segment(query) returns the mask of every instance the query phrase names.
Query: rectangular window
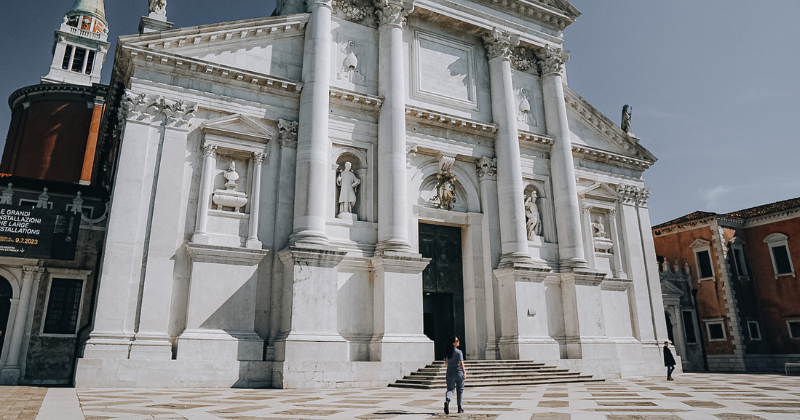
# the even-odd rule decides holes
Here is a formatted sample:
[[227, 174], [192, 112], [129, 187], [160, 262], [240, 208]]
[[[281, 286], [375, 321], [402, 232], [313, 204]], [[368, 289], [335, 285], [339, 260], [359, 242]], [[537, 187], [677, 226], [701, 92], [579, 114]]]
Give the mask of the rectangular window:
[[72, 64], [71, 70], [74, 72], [79, 72], [79, 73], [83, 71], [83, 66], [86, 55], [87, 50], [82, 48], [76, 48], [75, 53]]
[[789, 258], [787, 247], [784, 245], [780, 245], [771, 247], [775, 264], [777, 270], [777, 274], [792, 274], [792, 269], [791, 264]]
[[86, 67], [85, 74], [90, 75], [91, 75], [95, 58], [95, 51], [91, 50], [88, 51], [87, 63]]
[[760, 328], [758, 321], [748, 321], [747, 324], [750, 337], [751, 340], [756, 341], [760, 341], [761, 339]]
[[710, 255], [708, 250], [704, 250], [696, 253], [697, 258], [699, 266], [699, 272], [700, 278], [710, 278], [714, 276], [711, 263]]
[[706, 324], [708, 332], [709, 341], [721, 341], [726, 339], [726, 335], [724, 329], [724, 323], [721, 321], [716, 321], [714, 322], [707, 322]]
[[800, 320], [788, 320], [787, 323], [789, 331], [790, 337], [793, 338], [800, 338]]
[[742, 249], [738, 248], [733, 248], [733, 254], [735, 265], [736, 271], [738, 276], [747, 276], [747, 273], [743, 254]]
[[75, 334], [78, 322], [78, 318], [83, 282], [81, 279], [65, 279], [53, 278], [51, 285], [43, 331], [44, 334]]
[[683, 321], [686, 339], [687, 344], [693, 344], [697, 343], [697, 339], [695, 330], [694, 317], [692, 311], [682, 311]]
[[62, 69], [64, 70], [68, 70], [69, 68], [70, 61], [72, 57], [73, 48], [71, 45], [67, 45], [65, 50], [65, 54], [62, 63]]

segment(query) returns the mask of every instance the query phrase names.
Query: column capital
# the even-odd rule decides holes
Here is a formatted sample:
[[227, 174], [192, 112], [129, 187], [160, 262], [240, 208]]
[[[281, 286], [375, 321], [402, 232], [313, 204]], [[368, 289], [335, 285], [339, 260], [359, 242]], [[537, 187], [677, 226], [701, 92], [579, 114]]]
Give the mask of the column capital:
[[288, 147], [297, 148], [297, 140], [298, 122], [288, 120], [280, 119], [278, 123], [278, 127], [280, 143], [282, 147]]
[[620, 198], [620, 202], [623, 204], [632, 205], [636, 205], [642, 207], [646, 207], [650, 194], [650, 190], [646, 188], [623, 184], [620, 184], [617, 188], [617, 192]]
[[205, 157], [212, 157], [216, 154], [217, 145], [211, 144], [204, 144], [202, 148], [204, 158]]
[[570, 56], [569, 51], [566, 51], [560, 48], [556, 48], [548, 45], [543, 50], [538, 53], [539, 65], [541, 69], [542, 76], [550, 74], [560, 74], [563, 70], [564, 64], [569, 61]]
[[378, 18], [379, 28], [387, 25], [391, 26], [404, 27], [406, 23], [408, 14], [414, 10], [414, 6], [412, 1], [391, 0], [374, 0], [373, 4], [375, 8], [375, 13]]
[[491, 32], [487, 33], [482, 36], [487, 55], [489, 60], [500, 58], [504, 60], [509, 60], [514, 51], [515, 47], [519, 46], [520, 41], [518, 36], [507, 31], [502, 31], [497, 28], [493, 28]]
[[264, 152], [255, 152], [253, 155], [254, 163], [257, 165], [261, 165], [264, 161], [266, 158], [268, 154]]
[[30, 279], [34, 279], [40, 276], [44, 271], [43, 267], [35, 266], [22, 266], [23, 276], [23, 280]]
[[322, 7], [332, 10], [333, 8], [333, 0], [308, 0], [307, 5], [307, 11], [310, 13], [319, 8]]
[[119, 121], [139, 121], [147, 123], [152, 123], [160, 114], [164, 114], [166, 124], [172, 127], [184, 127], [194, 115], [198, 108], [197, 104], [178, 100], [172, 100], [159, 95], [150, 95], [143, 93], [138, 93], [130, 91], [126, 91], [122, 99], [119, 111]]
[[480, 181], [487, 180], [497, 180], [497, 158], [492, 158], [485, 156], [475, 160], [476, 168], [478, 175]]

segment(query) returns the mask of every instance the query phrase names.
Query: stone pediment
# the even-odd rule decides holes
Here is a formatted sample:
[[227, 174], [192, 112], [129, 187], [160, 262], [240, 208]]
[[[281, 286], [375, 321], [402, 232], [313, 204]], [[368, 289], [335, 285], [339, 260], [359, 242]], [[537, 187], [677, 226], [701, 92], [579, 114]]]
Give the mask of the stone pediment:
[[600, 201], [606, 201], [613, 202], [617, 201], [619, 197], [616, 191], [609, 186], [603, 183], [595, 183], [579, 191], [579, 196], [585, 199], [592, 199]]
[[285, 89], [291, 85], [299, 92], [302, 85], [298, 82], [301, 78], [302, 54], [303, 42], [308, 15], [302, 14], [207, 25], [139, 35], [120, 37], [120, 49], [133, 57], [174, 67], [211, 76], [221, 76], [260, 85], [264, 84]]
[[639, 143], [639, 139], [630, 136], [608, 118], [591, 105], [579, 95], [565, 86], [565, 99], [570, 119], [570, 129], [572, 133], [573, 144], [578, 147], [582, 147], [599, 152], [608, 152], [602, 158], [612, 164], [616, 161], [622, 164], [641, 168], [642, 171], [657, 161], [656, 157]]
[[662, 295], [683, 296], [684, 293], [679, 287], [675, 285], [670, 281], [665, 279], [661, 281]]
[[216, 135], [222, 137], [247, 141], [257, 143], [266, 143], [277, 136], [274, 130], [252, 118], [238, 114], [233, 115], [206, 121], [201, 125], [201, 129], [205, 134]]

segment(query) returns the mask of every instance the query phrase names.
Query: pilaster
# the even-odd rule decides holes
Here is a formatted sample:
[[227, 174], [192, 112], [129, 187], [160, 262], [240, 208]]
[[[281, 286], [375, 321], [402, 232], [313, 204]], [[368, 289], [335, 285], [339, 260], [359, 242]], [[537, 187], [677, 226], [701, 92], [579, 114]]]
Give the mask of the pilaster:
[[500, 225], [499, 218], [499, 203], [497, 197], [497, 159], [485, 156], [475, 161], [479, 181], [481, 202], [481, 211], [484, 216], [482, 220], [482, 237], [485, 244], [488, 240], [488, 247], [484, 245], [484, 251], [488, 249], [488, 253], [484, 252], [484, 272], [488, 274], [484, 278], [485, 283], [484, 287], [487, 319], [487, 340], [485, 344], [485, 356], [489, 361], [500, 357], [498, 345], [498, 318], [495, 308], [500, 308], [499, 296], [497, 292], [498, 288], [496, 278], [490, 273], [499, 266], [501, 251]]
[[8, 355], [3, 368], [0, 372], [0, 384], [7, 385], [15, 385], [19, 384], [21, 378], [22, 366], [24, 364], [23, 355], [23, 351], [24, 345], [23, 340], [27, 332], [29, 321], [29, 314], [31, 307], [33, 288], [34, 284], [38, 284], [38, 281], [44, 271], [41, 267], [33, 266], [24, 266], [22, 270], [23, 274], [22, 278], [22, 282], [16, 314], [11, 332], [10, 341], [8, 348]]

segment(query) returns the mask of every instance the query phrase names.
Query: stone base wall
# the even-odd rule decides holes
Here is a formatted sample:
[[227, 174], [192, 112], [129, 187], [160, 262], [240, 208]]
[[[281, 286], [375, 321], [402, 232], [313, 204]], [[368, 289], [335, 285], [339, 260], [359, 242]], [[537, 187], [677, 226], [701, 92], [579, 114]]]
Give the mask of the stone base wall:
[[785, 373], [785, 363], [800, 363], [800, 354], [783, 354], [781, 355], [749, 355], [745, 356], [745, 360], [746, 370], [749, 372], [766, 372]]
[[78, 359], [75, 383], [77, 388], [267, 388], [271, 386], [273, 362], [255, 361], [230, 361], [158, 360]]

